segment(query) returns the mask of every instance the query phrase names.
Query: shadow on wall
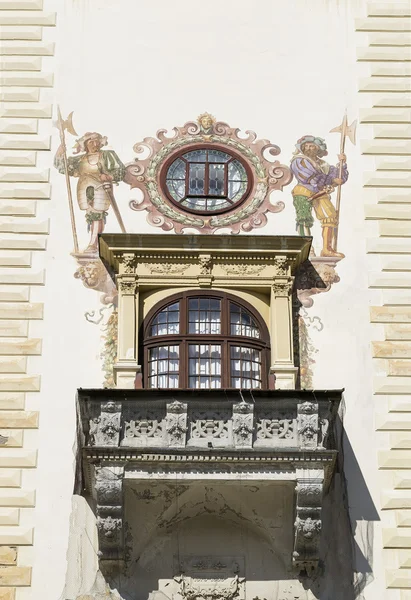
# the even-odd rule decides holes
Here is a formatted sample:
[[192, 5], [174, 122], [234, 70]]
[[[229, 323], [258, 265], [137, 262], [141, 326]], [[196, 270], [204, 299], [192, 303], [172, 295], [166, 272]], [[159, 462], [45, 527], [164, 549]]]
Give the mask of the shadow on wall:
[[[362, 592], [373, 579], [373, 523], [380, 520], [363, 475], [349, 440], [343, 428], [344, 403], [340, 407], [340, 415], [336, 423], [335, 432], [338, 451], [337, 466], [329, 489], [323, 500], [323, 528], [320, 554], [321, 558], [319, 569], [314, 580], [305, 584], [311, 591], [316, 599], [327, 600], [361, 600], [363, 596]], [[361, 549], [354, 538], [355, 534], [362, 542]], [[347, 478], [351, 484], [349, 496], [347, 489]]]

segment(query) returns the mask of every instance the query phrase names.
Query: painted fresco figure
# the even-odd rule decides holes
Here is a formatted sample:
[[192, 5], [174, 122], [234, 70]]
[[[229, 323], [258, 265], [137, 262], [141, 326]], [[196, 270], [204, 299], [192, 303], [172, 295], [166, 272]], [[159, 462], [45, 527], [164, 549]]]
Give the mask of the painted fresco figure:
[[[86, 211], [85, 215], [90, 238], [88, 246], [83, 252], [97, 253], [98, 235], [104, 231], [107, 213], [111, 203], [110, 198], [113, 184], [123, 180], [125, 168], [115, 151], [102, 149], [107, 143], [107, 137], [95, 132], [87, 132], [77, 140], [74, 152], [77, 156], [67, 157], [68, 175], [78, 178], [77, 191], [77, 199], [80, 210]], [[60, 145], [56, 153], [54, 164], [58, 171], [63, 174], [65, 173], [65, 166], [63, 158], [64, 148]]]
[[344, 184], [348, 178], [348, 173], [345, 154], [338, 155], [339, 160], [342, 161], [342, 175], [339, 179], [339, 165], [333, 166], [321, 159], [328, 154], [326, 144], [323, 138], [306, 135], [299, 139], [296, 144], [296, 148], [291, 164], [291, 169], [297, 180], [297, 184], [292, 191], [294, 205], [296, 212], [296, 226], [299, 234], [310, 236], [312, 227], [314, 223], [313, 208], [322, 228], [323, 245], [320, 256], [341, 258], [345, 255], [336, 251], [332, 247], [335, 227], [338, 228], [338, 219], [336, 210], [331, 201], [331, 193], [337, 185]]

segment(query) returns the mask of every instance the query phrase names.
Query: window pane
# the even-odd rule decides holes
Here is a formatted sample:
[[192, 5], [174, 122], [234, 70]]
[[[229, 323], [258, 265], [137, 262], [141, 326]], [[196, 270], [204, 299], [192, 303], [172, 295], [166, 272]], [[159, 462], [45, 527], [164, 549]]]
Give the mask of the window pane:
[[235, 388], [252, 389], [261, 388], [261, 352], [252, 348], [240, 346], [232, 346], [230, 350], [231, 370], [231, 387]]
[[214, 344], [189, 344], [189, 363], [188, 367], [189, 377], [189, 387], [198, 389], [217, 388], [221, 388], [221, 346]]
[[208, 150], [208, 161], [211, 162], [216, 162], [221, 163], [228, 162], [231, 158], [232, 157], [228, 154], [219, 150], [211, 149], [212, 150]]
[[205, 165], [200, 163], [191, 163], [189, 166], [189, 186], [188, 193], [191, 195], [205, 195]]
[[151, 388], [177, 388], [179, 384], [179, 347], [175, 345], [173, 346], [160, 346], [149, 350], [148, 379], [150, 389]]
[[184, 180], [186, 172], [186, 162], [179, 158], [173, 162], [169, 168], [167, 174], [167, 179], [173, 180], [176, 179], [180, 179]]
[[189, 310], [189, 333], [200, 334], [221, 334], [221, 301], [217, 299], [203, 298], [199, 299], [190, 299], [188, 304]]
[[189, 162], [206, 162], [207, 156], [207, 151], [204, 149], [198, 149], [200, 150], [195, 150], [184, 154], [184, 158]]
[[260, 337], [260, 332], [257, 324], [248, 311], [240, 306], [230, 303], [230, 327], [231, 335], [237, 335], [251, 337], [259, 339]]
[[170, 305], [165, 308], [155, 316], [150, 327], [150, 336], [177, 334], [179, 333], [179, 322], [180, 318], [179, 307], [179, 302]]
[[225, 172], [225, 165], [221, 164], [209, 164], [209, 185], [208, 194], [212, 196], [223, 196], [225, 192], [224, 188]]

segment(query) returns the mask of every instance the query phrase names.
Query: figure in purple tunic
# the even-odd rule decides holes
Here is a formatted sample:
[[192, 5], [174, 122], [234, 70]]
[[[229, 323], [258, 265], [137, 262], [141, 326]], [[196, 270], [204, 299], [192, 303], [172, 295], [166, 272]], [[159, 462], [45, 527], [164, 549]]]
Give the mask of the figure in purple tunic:
[[328, 154], [326, 144], [323, 138], [306, 135], [299, 139], [296, 144], [296, 149], [291, 164], [291, 169], [298, 182], [292, 191], [294, 205], [296, 212], [296, 226], [300, 235], [311, 235], [311, 228], [315, 222], [312, 213], [313, 208], [322, 228], [323, 246], [320, 256], [341, 258], [345, 255], [335, 251], [332, 246], [335, 228], [338, 228], [338, 219], [336, 210], [331, 201], [331, 193], [337, 185], [343, 185], [348, 180], [348, 173], [345, 154], [337, 155], [342, 165], [342, 173], [339, 177], [339, 166], [331, 166], [321, 158]]

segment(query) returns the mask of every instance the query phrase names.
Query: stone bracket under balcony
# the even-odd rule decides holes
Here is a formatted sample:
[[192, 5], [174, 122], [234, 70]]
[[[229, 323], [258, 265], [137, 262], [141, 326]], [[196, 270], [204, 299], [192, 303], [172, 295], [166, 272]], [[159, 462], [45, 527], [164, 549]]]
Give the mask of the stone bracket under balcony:
[[231, 390], [172, 390], [168, 391], [146, 390], [80, 390], [78, 404], [84, 488], [95, 501], [101, 560], [112, 563], [121, 562], [124, 557], [124, 482], [128, 480], [215, 480], [292, 481], [295, 486], [294, 547], [292, 562], [296, 568], [310, 570], [318, 564], [321, 530], [322, 496], [332, 476], [336, 455], [334, 434], [341, 392], [269, 391], [240, 392]]

